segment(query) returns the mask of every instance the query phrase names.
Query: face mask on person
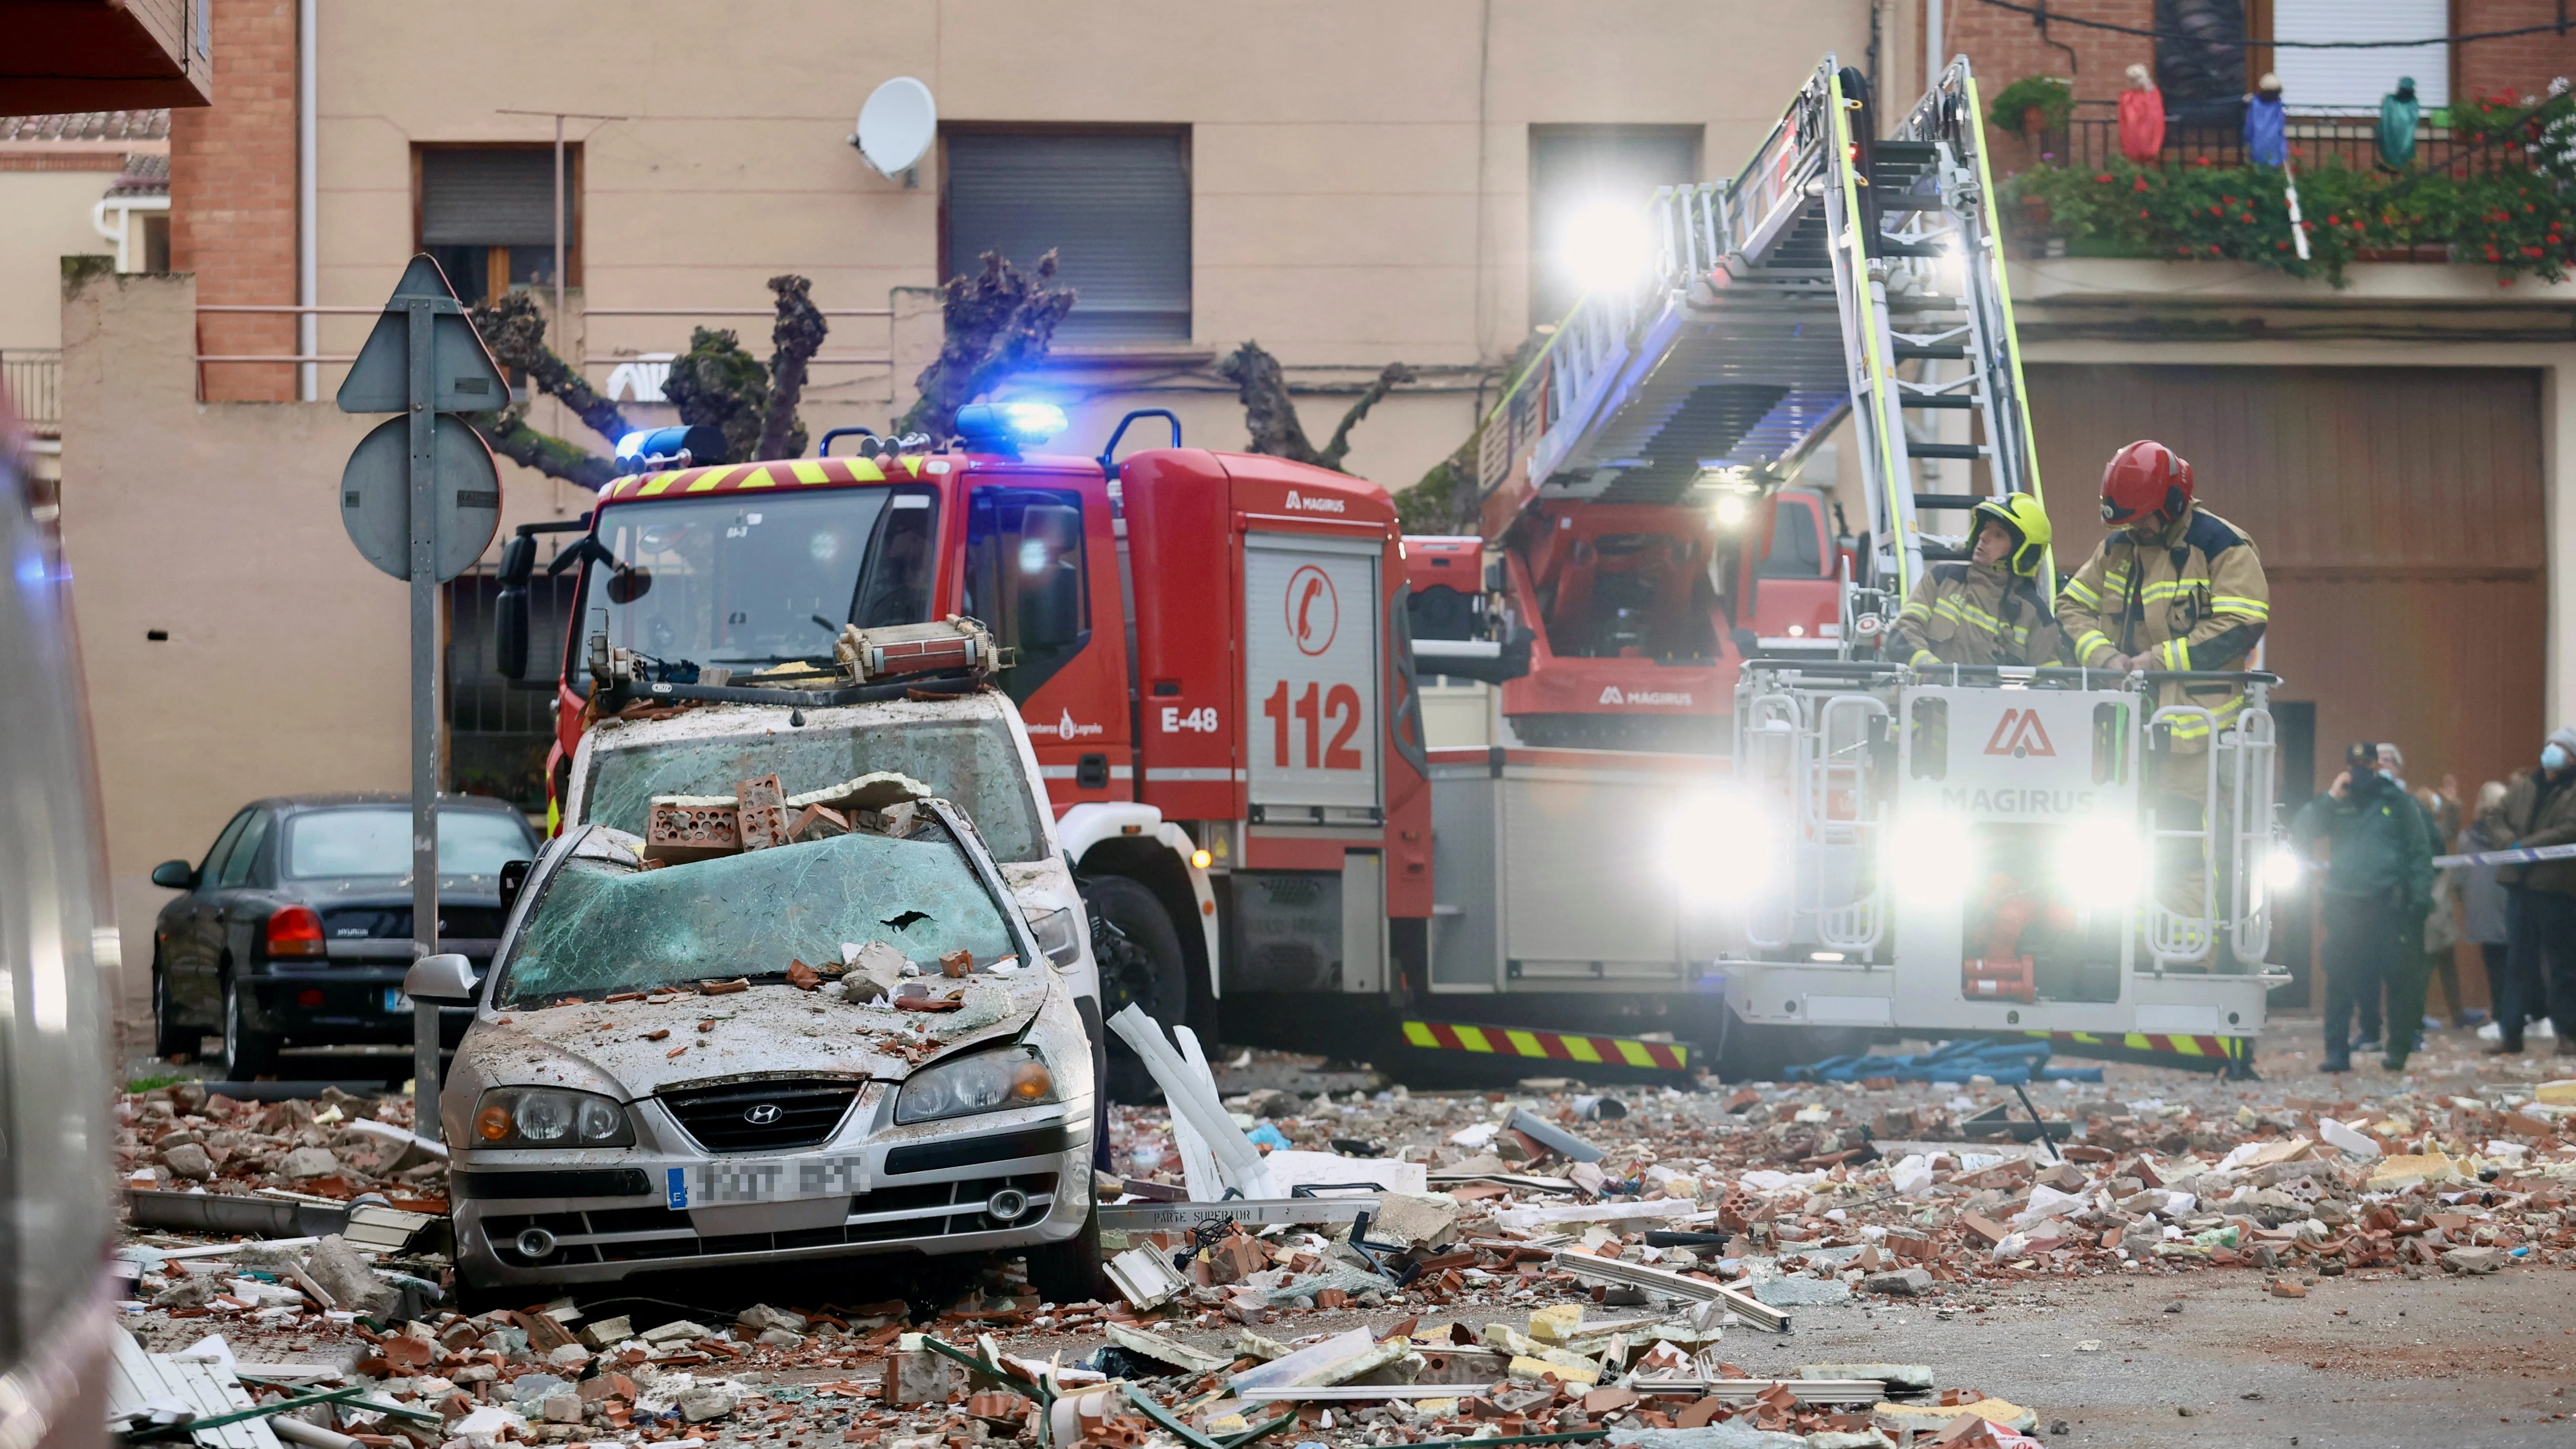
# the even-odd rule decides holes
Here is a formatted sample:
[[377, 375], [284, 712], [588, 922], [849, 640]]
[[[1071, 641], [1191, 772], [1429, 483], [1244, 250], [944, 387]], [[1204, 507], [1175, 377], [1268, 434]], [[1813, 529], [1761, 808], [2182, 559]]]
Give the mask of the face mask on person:
[[2565, 770], [2569, 766], [2570, 758], [2568, 751], [2555, 742], [2545, 745], [2540, 757], [2543, 767], [2553, 772]]

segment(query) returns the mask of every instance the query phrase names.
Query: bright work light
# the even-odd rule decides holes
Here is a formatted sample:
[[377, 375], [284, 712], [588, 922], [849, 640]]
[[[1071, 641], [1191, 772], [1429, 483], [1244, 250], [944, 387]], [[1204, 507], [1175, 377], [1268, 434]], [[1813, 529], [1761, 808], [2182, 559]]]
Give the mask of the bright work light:
[[2097, 909], [2122, 909], [2134, 899], [2147, 869], [2147, 852], [2135, 828], [2113, 818], [2098, 815], [2079, 820], [2070, 827], [2057, 860], [2061, 890], [2079, 906]]
[[1785, 847], [1771, 816], [1756, 800], [1734, 791], [1710, 790], [1680, 797], [1665, 824], [1661, 854], [1668, 879], [1686, 898], [1710, 904], [1733, 905], [1744, 903], [1771, 881]]
[[1590, 205], [1567, 221], [1561, 261], [1570, 276], [1588, 292], [1610, 292], [1634, 286], [1644, 277], [1652, 263], [1652, 233], [1643, 210], [1633, 203], [1602, 201]]
[[1891, 833], [1889, 870], [1901, 898], [1913, 905], [1935, 906], [1958, 901], [1964, 894], [1970, 875], [1972, 846], [1967, 821], [1961, 816], [1940, 810], [1902, 816]]

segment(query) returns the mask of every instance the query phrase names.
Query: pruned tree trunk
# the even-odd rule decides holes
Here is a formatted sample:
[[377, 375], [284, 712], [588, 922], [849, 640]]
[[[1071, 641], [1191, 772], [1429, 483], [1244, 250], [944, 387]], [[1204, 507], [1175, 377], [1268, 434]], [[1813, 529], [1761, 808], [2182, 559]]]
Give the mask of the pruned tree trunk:
[[663, 388], [666, 399], [677, 407], [684, 425], [712, 427], [725, 437], [727, 460], [736, 461], [767, 455], [760, 451], [769, 396], [768, 376], [761, 363], [744, 348], [734, 330], [695, 327], [689, 349], [673, 362]]
[[1045, 359], [1054, 331], [1077, 302], [1075, 290], [1053, 286], [1057, 268], [1056, 253], [1050, 249], [1031, 272], [1022, 272], [998, 253], [983, 253], [981, 276], [952, 278], [942, 289], [944, 338], [940, 355], [917, 377], [918, 400], [892, 427], [898, 435], [921, 431], [941, 439], [953, 434], [956, 410], [996, 387], [1011, 374]]
[[768, 392], [755, 457], [762, 459], [801, 456], [807, 436], [797, 413], [809, 363], [819, 349], [828, 331], [826, 320], [810, 299], [810, 280], [800, 276], [780, 274], [767, 282], [776, 297], [777, 313], [773, 331], [773, 351], [768, 370]]

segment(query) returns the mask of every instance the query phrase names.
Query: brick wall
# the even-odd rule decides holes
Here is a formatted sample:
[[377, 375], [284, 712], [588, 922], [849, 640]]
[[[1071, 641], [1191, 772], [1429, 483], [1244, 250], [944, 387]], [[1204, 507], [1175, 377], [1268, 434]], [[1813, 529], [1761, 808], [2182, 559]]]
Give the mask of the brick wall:
[[[2458, 46], [2454, 76], [2463, 97], [2509, 91], [2518, 97], [2543, 95], [2552, 78], [2576, 76], [2576, 23], [2566, 35], [2547, 34], [2476, 42]], [[2457, 0], [2459, 32], [2474, 33], [2556, 24], [2563, 9], [2558, 0]]]
[[[2035, 73], [2073, 78], [2079, 101], [2112, 101], [2125, 83], [2124, 71], [2131, 63], [2153, 64], [2153, 42], [2146, 38], [2052, 22], [2044, 39], [2033, 16], [1972, 0], [1949, 0], [1945, 5], [1945, 56], [1968, 55], [1982, 90], [1989, 96], [2015, 80]], [[2154, 26], [2154, 0], [2052, 0], [2051, 13], [2150, 30]]]
[[[296, 299], [296, 7], [293, 0], [212, 0], [213, 102], [209, 108], [174, 112], [171, 137], [173, 270], [196, 273], [198, 300], [204, 304], [293, 304]], [[297, 331], [292, 314], [200, 314], [196, 337], [205, 354], [293, 354]], [[203, 396], [210, 401], [291, 400], [295, 394], [295, 369], [290, 365], [207, 364], [203, 370]]]

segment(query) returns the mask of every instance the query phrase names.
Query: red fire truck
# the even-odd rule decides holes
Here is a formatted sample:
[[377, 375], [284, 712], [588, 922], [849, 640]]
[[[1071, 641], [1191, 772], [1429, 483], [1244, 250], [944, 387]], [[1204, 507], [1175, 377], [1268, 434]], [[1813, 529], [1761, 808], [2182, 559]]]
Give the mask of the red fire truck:
[[[1410, 1050], [1435, 1067], [1486, 1052], [1542, 1074], [1549, 1059], [1606, 1071], [1686, 1069], [1693, 1041], [1714, 1039], [1716, 1002], [1693, 989], [1710, 944], [1689, 942], [1681, 894], [1652, 858], [1680, 776], [1706, 776], [1715, 761], [1555, 752], [1426, 751], [1416, 690], [1406, 550], [1388, 494], [1371, 482], [1270, 457], [1173, 447], [1086, 459], [1023, 450], [1063, 422], [1052, 406], [969, 408], [961, 448], [699, 466], [647, 466], [604, 487], [584, 533], [557, 561], [581, 571], [559, 689], [555, 801], [582, 730], [600, 709], [585, 660], [608, 647], [634, 651], [648, 682], [643, 700], [797, 703], [776, 672], [829, 656], [840, 630], [966, 615], [1012, 652], [996, 680], [1020, 709], [1088, 903], [1135, 959], [1103, 961], [1104, 993], [1219, 1029], [1227, 1042], [1291, 1046], [1383, 1061]], [[513, 541], [503, 560], [502, 668], [524, 673], [524, 592], [534, 541]], [[1425, 666], [1457, 676], [1497, 667], [1491, 643], [1439, 641]], [[1434, 853], [1434, 773], [1448, 808], [1480, 821], [1443, 863]], [[1479, 573], [1469, 539], [1427, 549], [1424, 566], [1457, 567], [1472, 611]], [[1619, 918], [1586, 941], [1595, 910]]]

